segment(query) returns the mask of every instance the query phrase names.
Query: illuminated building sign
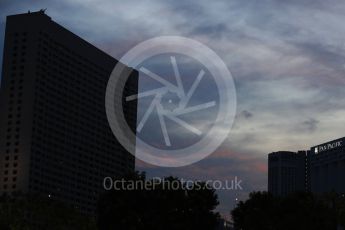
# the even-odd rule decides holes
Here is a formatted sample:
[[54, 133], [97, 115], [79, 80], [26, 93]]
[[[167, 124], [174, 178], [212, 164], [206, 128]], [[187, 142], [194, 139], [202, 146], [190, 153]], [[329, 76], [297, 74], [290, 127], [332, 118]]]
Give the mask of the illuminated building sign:
[[341, 147], [342, 146], [342, 142], [344, 141], [340, 140], [337, 140], [339, 141], [336, 141], [329, 143], [321, 145], [318, 146], [314, 148], [314, 153], [317, 154], [321, 152], [322, 152], [334, 149], [335, 148]]

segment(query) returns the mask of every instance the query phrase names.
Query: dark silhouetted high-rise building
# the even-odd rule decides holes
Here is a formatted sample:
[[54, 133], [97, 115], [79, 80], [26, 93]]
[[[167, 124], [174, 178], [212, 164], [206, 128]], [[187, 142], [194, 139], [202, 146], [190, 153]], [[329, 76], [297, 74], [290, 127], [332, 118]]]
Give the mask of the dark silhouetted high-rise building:
[[276, 196], [284, 196], [290, 193], [298, 191], [307, 191], [307, 152], [305, 151], [292, 152], [284, 151], [280, 151], [268, 154], [268, 191]]
[[310, 161], [310, 183], [311, 191], [315, 193], [336, 192], [340, 194], [345, 193], [345, 138], [340, 138], [311, 148], [309, 157]]
[[[310, 151], [299, 151], [298, 153], [290, 152], [277, 152], [269, 154], [268, 161], [268, 191], [275, 195], [285, 195], [291, 192], [298, 191], [308, 191], [319, 194], [331, 192], [335, 192], [339, 194], [345, 194], [345, 184], [344, 180], [345, 176], [345, 137], [328, 142], [310, 148]], [[302, 189], [304, 179], [304, 183], [305, 189]]]
[[[107, 121], [105, 109], [105, 94], [107, 82], [117, 61], [113, 58], [56, 23], [42, 11], [31, 13], [7, 16], [4, 50], [0, 103], [0, 192], [10, 194], [17, 192], [40, 194], [66, 203], [77, 208], [86, 213], [91, 213], [95, 210], [97, 199], [103, 188], [102, 185], [104, 176], [119, 176], [134, 169], [134, 157], [119, 144], [112, 133]], [[137, 104], [135, 102], [125, 106], [125, 114], [130, 125], [135, 131]], [[136, 93], [138, 85], [137, 71], [133, 70], [130, 77], [126, 93], [131, 94]]]

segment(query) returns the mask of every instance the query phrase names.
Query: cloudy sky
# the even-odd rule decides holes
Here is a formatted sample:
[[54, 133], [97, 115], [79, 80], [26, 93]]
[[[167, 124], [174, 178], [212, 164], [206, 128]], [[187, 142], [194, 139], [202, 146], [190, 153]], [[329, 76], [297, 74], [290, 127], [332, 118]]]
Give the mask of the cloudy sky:
[[138, 169], [147, 171], [149, 176], [175, 175], [183, 178], [204, 179], [231, 179], [236, 176], [243, 180], [243, 191], [219, 191], [221, 202], [219, 209], [226, 216], [234, 204], [235, 196], [244, 200], [249, 191], [267, 189], [267, 153], [280, 150], [299, 150], [340, 137], [344, 136], [345, 112], [345, 75], [345, 2], [341, 0], [292, 0], [288, 1], [274, 0], [254, 0], [194, 1], [130, 1], [118, 1], [110, 0], [98, 1], [86, 0], [32, 1], [1, 0], [0, 5], [0, 42], [3, 42], [6, 15], [38, 10], [47, 7], [47, 14], [57, 22], [116, 58], [120, 58], [127, 51], [138, 43], [150, 38], [163, 35], [178, 35], [194, 39], [203, 43], [215, 51], [224, 61], [233, 74], [237, 92], [237, 115], [230, 135], [220, 148], [209, 157], [195, 164], [181, 168], [160, 168], [137, 161]]

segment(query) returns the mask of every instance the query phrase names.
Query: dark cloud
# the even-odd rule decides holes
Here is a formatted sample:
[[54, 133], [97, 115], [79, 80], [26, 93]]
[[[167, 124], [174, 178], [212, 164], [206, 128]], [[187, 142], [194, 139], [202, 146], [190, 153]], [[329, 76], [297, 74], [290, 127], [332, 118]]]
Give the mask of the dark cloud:
[[196, 35], [204, 35], [213, 37], [217, 37], [219, 38], [223, 36], [228, 30], [227, 25], [224, 23], [217, 23], [219, 24], [211, 25], [200, 25], [195, 27], [191, 32], [191, 34]]
[[319, 122], [318, 120], [311, 118], [307, 120], [303, 122], [302, 121], [303, 129], [309, 132], [313, 132], [317, 130]]
[[[287, 1], [275, 0], [268, 0], [265, 2], [273, 3], [277, 6], [283, 7], [282, 6], [302, 7], [318, 9], [326, 10], [329, 9], [330, 2], [329, 2], [322, 0], [291, 0]], [[332, 0], [332, 4], [343, 3], [341, 0]]]
[[245, 119], [249, 119], [253, 117], [253, 113], [250, 112], [246, 110], [243, 110], [240, 114], [240, 116], [244, 117]]
[[[345, 73], [345, 56], [343, 52], [340, 48], [335, 46], [327, 45], [320, 43], [315, 43], [308, 41], [310, 42], [298, 43], [294, 44], [299, 50], [301, 55], [307, 56], [313, 61], [315, 65], [322, 65], [328, 68], [334, 74], [327, 76], [322, 76], [327, 77], [330, 83], [332, 78], [334, 79], [339, 79], [340, 75], [342, 80], [344, 84], [344, 80], [343, 77]], [[336, 82], [340, 82], [338, 81], [336, 80]]]
[[[180, 1], [168, 0], [170, 1], [166, 1], [166, 7], [177, 15], [181, 15], [187, 18], [193, 18], [197, 20], [201, 18], [205, 18], [207, 14], [207, 12], [204, 8], [202, 4], [198, 4], [193, 1], [188, 0], [186, 1]], [[192, 22], [196, 20], [190, 20]]]

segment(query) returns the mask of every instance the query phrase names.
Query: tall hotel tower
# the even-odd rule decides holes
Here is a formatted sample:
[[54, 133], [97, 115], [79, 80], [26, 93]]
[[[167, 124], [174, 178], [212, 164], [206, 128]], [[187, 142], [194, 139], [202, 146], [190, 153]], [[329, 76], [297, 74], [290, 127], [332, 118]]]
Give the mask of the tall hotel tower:
[[287, 151], [280, 151], [268, 154], [268, 191], [272, 194], [276, 196], [285, 196], [293, 192], [302, 191], [308, 191], [308, 174], [307, 169], [308, 152], [306, 151], [291, 152]]
[[[134, 157], [119, 144], [112, 133], [107, 121], [105, 109], [105, 93], [108, 80], [117, 60], [98, 49], [53, 21], [42, 11], [30, 13], [8, 16], [6, 24], [0, 102], [0, 193], [9, 195], [19, 191], [23, 193], [38, 194], [58, 200], [77, 208], [86, 213], [94, 212], [99, 194], [103, 191], [102, 185], [104, 176], [119, 176], [134, 169]], [[137, 102], [124, 106], [125, 115], [130, 126], [135, 128], [136, 120]], [[138, 72], [133, 70], [126, 87], [125, 93], [132, 94], [137, 92], [138, 82]]]

